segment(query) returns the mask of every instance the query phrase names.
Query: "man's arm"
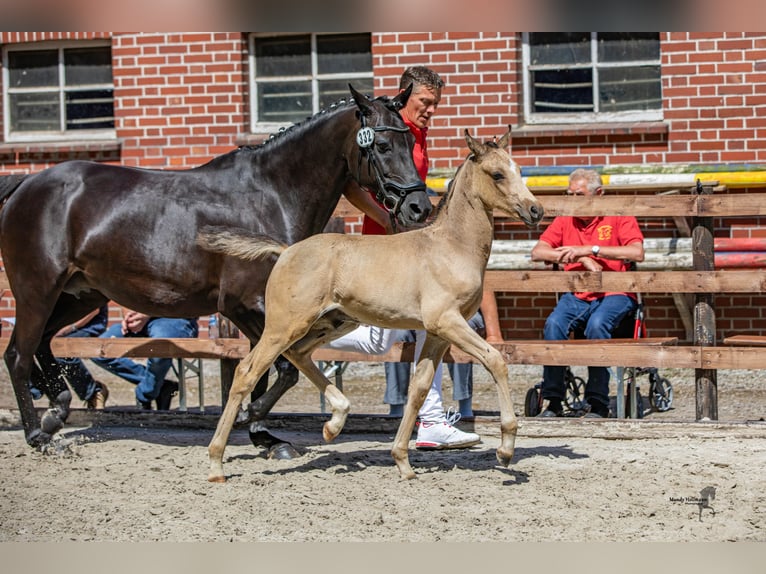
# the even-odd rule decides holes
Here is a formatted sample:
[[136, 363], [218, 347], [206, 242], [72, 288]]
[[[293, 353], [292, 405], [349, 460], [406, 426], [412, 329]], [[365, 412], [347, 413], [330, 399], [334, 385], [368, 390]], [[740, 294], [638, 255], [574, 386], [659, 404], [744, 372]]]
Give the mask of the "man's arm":
[[385, 229], [387, 234], [393, 234], [393, 227], [388, 212], [377, 204], [370, 193], [363, 189], [355, 181], [349, 181], [343, 193], [350, 203]]
[[491, 343], [502, 343], [503, 339], [499, 321], [497, 304], [494, 292], [490, 290], [484, 290], [480, 307], [485, 326], [485, 339]]
[[[595, 260], [591, 245], [565, 246], [554, 248], [545, 242], [541, 240], [532, 248], [531, 257], [533, 261], [543, 261], [551, 263], [570, 263], [579, 262], [590, 269], [590, 262], [585, 259]], [[637, 241], [627, 245], [619, 246], [600, 246], [598, 256], [599, 258], [628, 260], [636, 262], [642, 262], [645, 256], [643, 242]]]

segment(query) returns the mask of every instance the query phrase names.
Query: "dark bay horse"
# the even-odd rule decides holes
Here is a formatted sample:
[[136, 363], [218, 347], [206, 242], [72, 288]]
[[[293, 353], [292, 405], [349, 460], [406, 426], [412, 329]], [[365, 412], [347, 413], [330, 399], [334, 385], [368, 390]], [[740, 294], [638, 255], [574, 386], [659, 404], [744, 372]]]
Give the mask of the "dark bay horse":
[[[16, 323], [4, 355], [17, 399], [28, 445], [43, 446], [64, 426], [72, 396], [63, 383], [51, 382], [45, 392], [52, 405], [39, 420], [28, 387], [35, 355], [48, 381], [56, 381], [49, 341], [57, 331], [110, 300], [129, 308], [162, 317], [196, 317], [218, 311], [230, 319], [255, 344], [264, 326], [264, 290], [272, 264], [264, 261], [244, 273], [241, 260], [203, 250], [196, 242], [200, 228], [211, 225], [267, 234], [290, 244], [322, 231], [350, 180], [375, 190], [395, 218], [404, 226], [423, 221], [432, 209], [410, 154], [415, 140], [398, 113], [411, 93], [411, 88], [392, 98], [369, 99], [349, 86], [354, 101], [336, 106], [284, 131], [260, 146], [243, 147], [189, 170], [150, 170], [71, 160], [32, 175], [0, 177], [0, 248], [10, 286], [16, 301]], [[263, 419], [284, 391], [297, 381], [297, 372], [284, 360], [278, 381], [251, 405], [250, 420]]]
[[262, 236], [212, 228], [203, 229], [199, 241], [209, 249], [238, 256], [248, 263], [278, 257], [266, 287], [266, 324], [260, 341], [238, 365], [228, 400], [209, 447], [210, 481], [224, 482], [223, 455], [229, 434], [245, 396], [280, 353], [293, 363], [324, 394], [332, 409], [332, 417], [324, 424], [323, 435], [328, 443], [342, 431], [350, 407], [349, 402], [310, 359], [314, 349], [352, 330], [361, 323], [396, 329], [425, 329], [428, 333], [409, 389], [407, 405], [391, 452], [403, 479], [415, 477], [408, 458], [408, 445], [418, 412], [428, 392], [436, 368], [451, 343], [472, 356], [489, 370], [496, 384], [501, 415], [501, 443], [497, 451], [497, 460], [507, 467], [513, 455], [517, 425], [508, 386], [508, 371], [502, 355], [466, 323], [479, 307], [482, 296], [484, 275], [494, 235], [494, 209], [533, 227], [543, 218], [543, 207], [524, 184], [519, 168], [503, 148], [508, 144], [510, 130], [496, 143], [481, 144], [465, 132], [470, 155], [459, 169], [432, 226], [391, 236], [361, 236], [322, 234], [288, 246]]

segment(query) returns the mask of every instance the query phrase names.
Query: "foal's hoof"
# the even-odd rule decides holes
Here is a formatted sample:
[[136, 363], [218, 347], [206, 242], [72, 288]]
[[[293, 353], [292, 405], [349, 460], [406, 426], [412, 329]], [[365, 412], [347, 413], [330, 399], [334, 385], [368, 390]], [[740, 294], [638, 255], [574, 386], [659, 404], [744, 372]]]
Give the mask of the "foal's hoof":
[[57, 433], [63, 428], [64, 422], [60, 416], [59, 412], [56, 408], [51, 408], [46, 411], [41, 420], [41, 431], [49, 436]]
[[505, 467], [509, 467], [512, 459], [513, 453], [508, 453], [502, 452], [499, 448], [496, 453], [496, 456], [499, 463], [500, 464]]
[[268, 455], [268, 459], [283, 460], [292, 460], [300, 456], [294, 447], [289, 443], [285, 442], [281, 442], [272, 446], [269, 450]]
[[226, 481], [226, 477], [222, 475], [211, 475], [207, 478], [209, 482], [218, 483], [225, 483]]

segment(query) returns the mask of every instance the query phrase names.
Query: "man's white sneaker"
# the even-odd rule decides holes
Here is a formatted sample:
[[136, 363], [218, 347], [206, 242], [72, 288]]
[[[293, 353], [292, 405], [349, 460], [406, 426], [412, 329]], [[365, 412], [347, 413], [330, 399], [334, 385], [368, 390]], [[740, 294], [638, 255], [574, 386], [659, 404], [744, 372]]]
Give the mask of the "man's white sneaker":
[[416, 448], [423, 450], [432, 450], [449, 449], [468, 448], [481, 442], [479, 435], [474, 433], [466, 433], [456, 428], [446, 421], [439, 422], [422, 422], [419, 424], [416, 441]]

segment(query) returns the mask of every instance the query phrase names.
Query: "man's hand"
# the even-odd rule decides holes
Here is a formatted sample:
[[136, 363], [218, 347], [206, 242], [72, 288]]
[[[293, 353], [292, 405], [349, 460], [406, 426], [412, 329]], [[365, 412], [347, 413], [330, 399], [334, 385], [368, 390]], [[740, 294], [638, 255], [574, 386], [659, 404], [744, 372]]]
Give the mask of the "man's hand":
[[150, 319], [150, 316], [145, 314], [133, 311], [127, 311], [122, 322], [122, 331], [123, 335], [127, 335], [129, 333], [138, 333], [143, 330], [143, 329]]

